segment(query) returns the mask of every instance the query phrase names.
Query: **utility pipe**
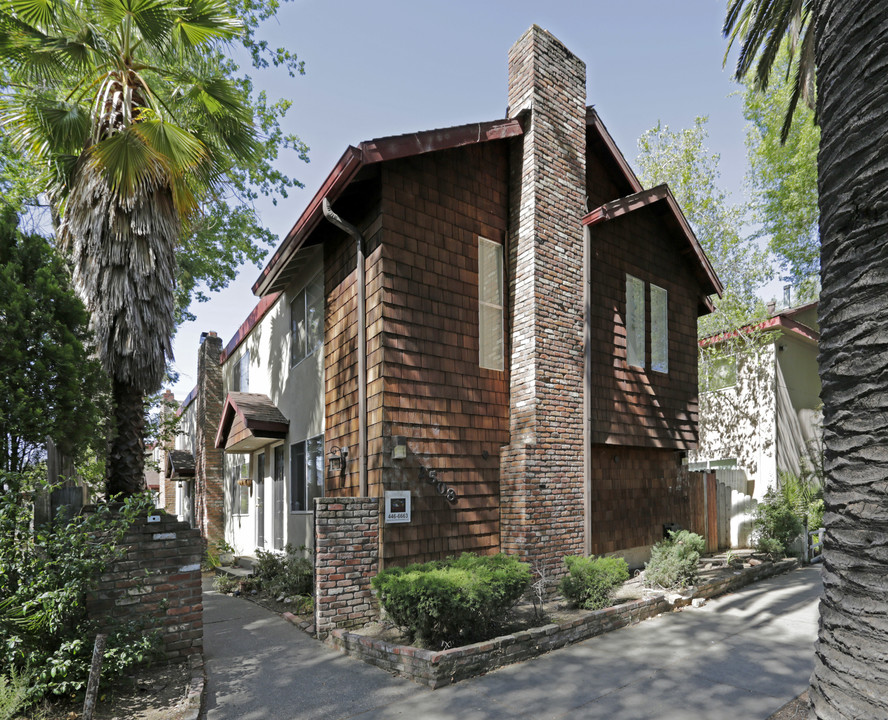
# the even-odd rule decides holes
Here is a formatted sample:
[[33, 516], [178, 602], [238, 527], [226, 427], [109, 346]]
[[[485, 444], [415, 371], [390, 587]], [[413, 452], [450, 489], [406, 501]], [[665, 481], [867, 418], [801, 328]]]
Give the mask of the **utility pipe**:
[[358, 337], [357, 341], [358, 371], [359, 457], [359, 497], [368, 497], [367, 464], [367, 379], [366, 362], [367, 358], [365, 301], [366, 297], [364, 239], [358, 228], [339, 217], [333, 210], [330, 201], [325, 197], [322, 204], [323, 214], [328, 221], [354, 238], [356, 243], [357, 273], [356, 283], [357, 301]]

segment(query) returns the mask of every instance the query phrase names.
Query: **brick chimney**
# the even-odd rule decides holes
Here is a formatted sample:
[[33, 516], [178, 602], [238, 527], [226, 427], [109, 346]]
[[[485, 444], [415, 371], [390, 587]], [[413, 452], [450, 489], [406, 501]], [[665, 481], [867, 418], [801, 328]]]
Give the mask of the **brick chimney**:
[[202, 334], [198, 357], [198, 369], [196, 407], [195, 504], [197, 526], [207, 543], [212, 544], [224, 540], [223, 451], [215, 448], [215, 438], [221, 418], [223, 395], [222, 370], [220, 360], [222, 348], [221, 340], [214, 331]]
[[525, 132], [521, 142], [514, 145], [510, 183], [510, 288], [511, 308], [510, 425], [511, 443], [501, 454], [501, 549], [541, 565], [552, 578], [563, 573], [562, 556], [584, 552], [583, 437], [583, 234], [581, 219], [585, 212], [585, 64], [548, 32], [534, 25], [514, 44], [509, 53], [509, 116], [523, 118]]

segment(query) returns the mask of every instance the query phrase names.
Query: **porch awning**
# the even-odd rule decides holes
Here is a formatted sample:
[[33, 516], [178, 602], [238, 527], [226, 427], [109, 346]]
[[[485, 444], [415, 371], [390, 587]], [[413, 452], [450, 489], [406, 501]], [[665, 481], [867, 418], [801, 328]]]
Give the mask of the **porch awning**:
[[195, 473], [195, 461], [194, 456], [190, 452], [182, 450], [168, 450], [166, 457], [166, 476], [172, 479], [188, 477], [194, 477]]
[[286, 438], [289, 422], [266, 394], [232, 392], [226, 397], [215, 442], [215, 447], [230, 453], [248, 453], [265, 446], [277, 440]]

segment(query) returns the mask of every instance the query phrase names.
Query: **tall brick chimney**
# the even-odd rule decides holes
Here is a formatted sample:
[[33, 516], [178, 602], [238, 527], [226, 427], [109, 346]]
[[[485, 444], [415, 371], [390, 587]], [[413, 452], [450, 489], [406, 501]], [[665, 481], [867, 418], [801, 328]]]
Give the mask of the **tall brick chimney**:
[[223, 451], [215, 448], [215, 438], [221, 418], [223, 395], [222, 371], [220, 360], [222, 348], [221, 340], [214, 331], [202, 335], [198, 358], [198, 369], [196, 407], [195, 507], [197, 527], [208, 544], [214, 544], [224, 540]]
[[510, 444], [501, 454], [501, 549], [538, 564], [552, 577], [563, 574], [562, 556], [584, 552], [583, 439], [583, 233], [581, 219], [585, 212], [585, 65], [548, 32], [534, 25], [514, 44], [509, 53], [509, 116], [524, 118], [525, 134], [512, 153], [510, 187], [510, 295], [511, 299]]

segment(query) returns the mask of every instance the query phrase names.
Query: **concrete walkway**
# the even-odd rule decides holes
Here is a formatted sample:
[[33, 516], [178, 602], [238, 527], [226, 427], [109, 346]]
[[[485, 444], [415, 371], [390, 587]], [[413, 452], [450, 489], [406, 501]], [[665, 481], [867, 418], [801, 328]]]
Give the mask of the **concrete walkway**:
[[705, 719], [722, 718], [762, 720], [806, 689], [813, 664], [813, 646], [817, 630], [817, 602], [820, 590], [819, 569], [816, 565], [757, 583], [707, 603], [705, 607], [665, 615], [483, 676], [433, 691], [327, 649], [278, 616], [244, 600], [205, 591], [205, 652], [208, 686], [204, 717], [208, 720], [338, 720], [342, 719], [475, 720], [524, 718]]

